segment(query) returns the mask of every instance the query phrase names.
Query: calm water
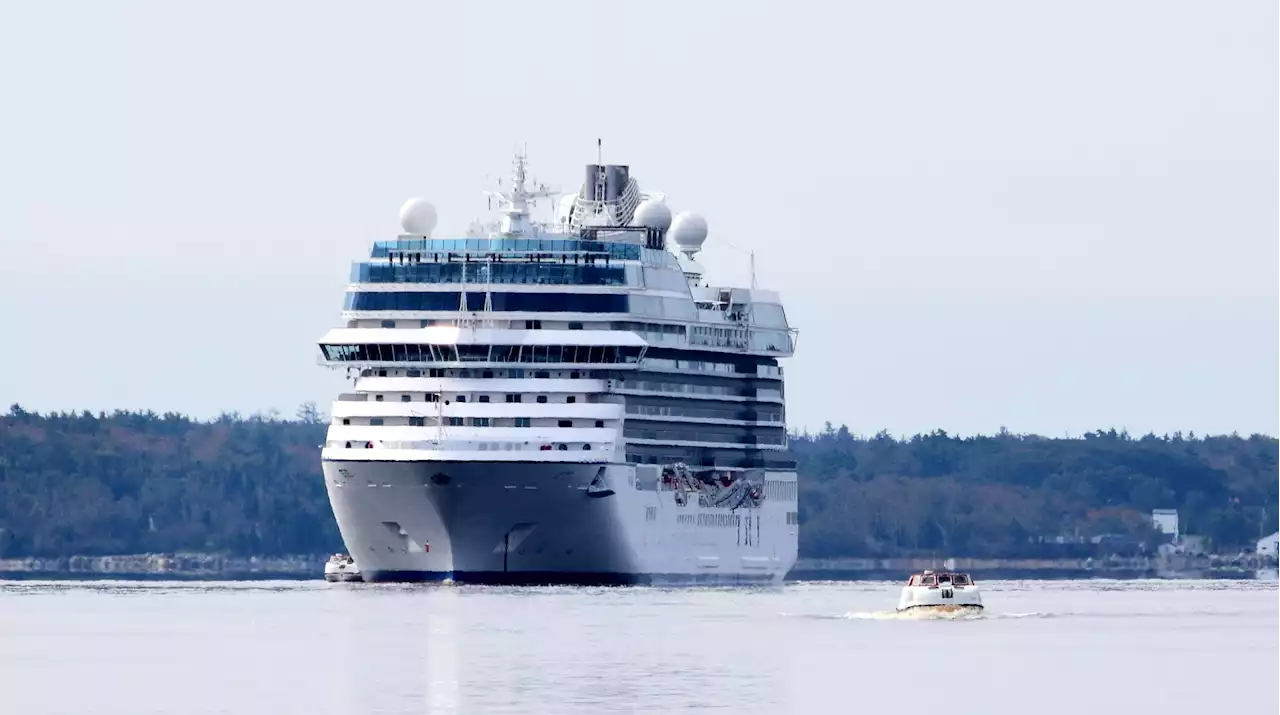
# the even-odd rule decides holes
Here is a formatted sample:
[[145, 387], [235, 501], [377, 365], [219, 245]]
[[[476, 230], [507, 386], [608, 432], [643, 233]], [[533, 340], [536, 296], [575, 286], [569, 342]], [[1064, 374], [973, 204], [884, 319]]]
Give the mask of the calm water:
[[0, 582], [0, 712], [24, 715], [51, 713], [540, 713], [669, 712], [706, 708], [731, 713], [892, 713], [938, 706], [947, 713], [1161, 713], [1277, 713], [1280, 657], [1277, 585], [1257, 582], [983, 582], [988, 614], [969, 620], [900, 619], [890, 615], [900, 586], [886, 583], [797, 584], [768, 590], [552, 589], [375, 586], [303, 582], [254, 583]]

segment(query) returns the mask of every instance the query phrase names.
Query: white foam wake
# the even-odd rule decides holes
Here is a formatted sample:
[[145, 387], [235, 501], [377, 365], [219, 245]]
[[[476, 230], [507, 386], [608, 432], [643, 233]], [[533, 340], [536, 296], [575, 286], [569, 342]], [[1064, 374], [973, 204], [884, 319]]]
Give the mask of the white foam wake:
[[970, 620], [985, 618], [988, 614], [978, 609], [963, 609], [943, 611], [920, 608], [914, 608], [902, 611], [851, 612], [844, 614], [843, 618], [851, 620]]

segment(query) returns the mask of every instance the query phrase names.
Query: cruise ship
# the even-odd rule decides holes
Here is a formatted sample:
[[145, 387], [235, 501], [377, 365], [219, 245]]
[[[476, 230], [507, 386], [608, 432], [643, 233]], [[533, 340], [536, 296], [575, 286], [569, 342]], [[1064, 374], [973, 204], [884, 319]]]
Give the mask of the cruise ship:
[[[495, 222], [473, 222], [464, 236], [436, 237], [437, 211], [427, 200], [411, 199], [401, 207], [399, 236], [374, 242], [368, 257], [353, 263], [341, 323], [320, 340], [321, 363], [345, 371], [350, 386], [334, 403], [321, 459], [328, 496], [345, 545], [366, 581], [445, 581], [502, 584], [768, 583], [783, 580], [797, 557], [797, 476], [787, 448], [782, 359], [792, 355], [797, 337], [774, 290], [709, 285], [696, 258], [709, 232], [704, 217], [686, 210], [673, 216], [664, 194], [642, 190], [627, 165], [589, 163], [579, 192], [558, 194], [527, 178], [527, 157], [517, 152], [508, 182], [489, 194]], [[545, 200], [549, 215], [536, 220], [532, 209]]]

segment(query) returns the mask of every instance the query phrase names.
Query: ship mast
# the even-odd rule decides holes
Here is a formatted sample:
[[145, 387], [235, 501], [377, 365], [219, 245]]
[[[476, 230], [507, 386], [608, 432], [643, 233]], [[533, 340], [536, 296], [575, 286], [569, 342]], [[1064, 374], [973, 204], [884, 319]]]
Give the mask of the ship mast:
[[526, 188], [527, 172], [527, 155], [523, 149], [515, 154], [512, 165], [511, 188], [507, 191], [488, 191], [484, 193], [498, 200], [502, 217], [499, 232], [503, 235], [518, 235], [532, 232], [534, 227], [530, 219], [530, 209], [538, 199], [555, 197], [558, 193], [550, 189], [544, 184], [539, 183], [532, 189]]

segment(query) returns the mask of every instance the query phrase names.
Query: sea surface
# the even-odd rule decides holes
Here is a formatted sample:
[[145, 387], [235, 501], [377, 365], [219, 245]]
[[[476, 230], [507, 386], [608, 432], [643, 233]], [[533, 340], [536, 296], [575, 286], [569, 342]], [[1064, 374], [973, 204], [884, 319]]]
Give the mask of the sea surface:
[[1037, 713], [1275, 714], [1278, 710], [1280, 603], [1275, 581], [981, 581], [987, 611], [979, 617], [940, 619], [901, 617], [892, 612], [901, 585], [881, 582], [801, 583], [760, 589], [538, 588], [332, 584], [321, 582], [0, 582], [0, 712], [9, 715], [143, 713], [663, 713], [705, 711], [734, 714], [946, 712], [992, 715]]

